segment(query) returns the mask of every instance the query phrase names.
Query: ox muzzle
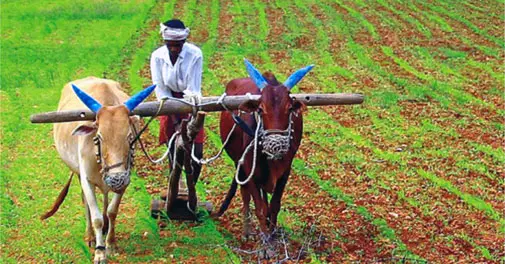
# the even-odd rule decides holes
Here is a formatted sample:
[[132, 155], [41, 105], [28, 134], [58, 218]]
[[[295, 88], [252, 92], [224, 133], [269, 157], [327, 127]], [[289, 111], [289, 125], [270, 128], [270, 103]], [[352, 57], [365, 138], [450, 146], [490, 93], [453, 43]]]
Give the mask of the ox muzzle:
[[118, 193], [122, 192], [126, 189], [130, 182], [130, 172], [128, 169], [128, 171], [112, 173], [104, 173], [104, 175], [103, 179], [105, 183], [113, 192]]
[[[104, 160], [102, 154], [101, 145], [101, 141], [99, 136], [94, 136], [93, 140], [96, 147], [96, 157], [97, 163], [102, 165], [102, 169], [101, 172], [103, 176], [103, 181], [112, 191], [116, 193], [120, 193], [124, 191], [130, 183], [130, 172], [133, 165], [134, 155], [134, 144], [130, 142], [130, 148], [128, 153], [127, 162], [121, 162], [111, 165], [107, 165]], [[113, 169], [124, 165], [126, 165], [126, 170], [118, 172], [109, 172]]]
[[[260, 134], [261, 139], [260, 143], [262, 147], [262, 153], [267, 155], [267, 159], [272, 160], [278, 160], [283, 158], [288, 152], [290, 148], [291, 141], [293, 138], [292, 134], [294, 131], [292, 127], [293, 122], [292, 115], [297, 115], [292, 111], [289, 116], [289, 121], [287, 129], [283, 130], [271, 129], [264, 130], [262, 126]], [[262, 122], [260, 125], [263, 126]]]

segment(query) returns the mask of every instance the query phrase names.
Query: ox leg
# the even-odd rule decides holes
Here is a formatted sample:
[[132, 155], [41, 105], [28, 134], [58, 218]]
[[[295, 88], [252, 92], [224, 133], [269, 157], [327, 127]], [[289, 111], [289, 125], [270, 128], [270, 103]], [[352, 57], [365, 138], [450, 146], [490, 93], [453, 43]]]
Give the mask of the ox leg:
[[[85, 238], [85, 242], [87, 243], [89, 247], [94, 247], [95, 245], [95, 240], [96, 240], [92, 226], [90, 212], [90, 210], [84, 194], [84, 192], [81, 188], [81, 198], [85, 208], [86, 228]], [[81, 186], [81, 181], [80, 174], [78, 178]], [[94, 191], [94, 186], [93, 188], [93, 193]]]
[[270, 207], [269, 211], [271, 215], [270, 216], [270, 224], [269, 228], [272, 233], [275, 229], [277, 224], [277, 217], [280, 210], [281, 204], [281, 200], [284, 190], [285, 187], [289, 177], [290, 171], [289, 169], [278, 181], [276, 185], [275, 189], [270, 202]]
[[265, 204], [264, 201], [260, 195], [260, 191], [259, 190], [253, 182], [249, 182], [246, 186], [248, 191], [251, 195], [253, 199], [255, 206], [255, 212], [257, 217], [259, 221], [260, 227], [262, 233], [267, 234], [268, 232], [267, 226], [266, 223], [266, 215], [267, 209]]
[[96, 240], [92, 226], [91, 220], [90, 211], [88, 204], [86, 201], [84, 194], [84, 192], [81, 192], [81, 196], [85, 209], [86, 225], [86, 229], [85, 240], [90, 248], [95, 246], [95, 240]]
[[108, 234], [107, 235], [106, 242], [106, 246], [107, 254], [112, 254], [115, 252], [116, 248], [115, 225], [117, 215], [120, 203], [124, 192], [121, 193], [114, 193], [113, 197], [111, 201], [111, 202], [107, 208], [107, 216], [109, 220]]
[[263, 201], [265, 205], [266, 210], [265, 214], [266, 216], [267, 226], [270, 225], [270, 214], [271, 216], [270, 207], [268, 205], [268, 196], [266, 191], [262, 189], [259, 190], [263, 199]]
[[261, 243], [263, 243], [263, 250], [260, 251], [259, 254], [260, 259], [272, 259], [275, 255], [275, 251], [270, 242], [271, 237], [267, 227], [266, 218], [267, 211], [267, 207], [264, 200], [260, 194], [263, 191], [257, 188], [256, 184], [250, 182], [246, 185], [253, 198], [255, 205], [255, 212], [257, 217], [259, 221], [261, 233], [260, 235]]
[[102, 230], [102, 234], [105, 235], [107, 234], [109, 227], [109, 220], [107, 216], [107, 209], [109, 205], [108, 192], [103, 192], [103, 206], [102, 215], [104, 220], [104, 224]]
[[97, 263], [106, 263], [106, 256], [105, 247], [102, 230], [104, 223], [103, 216], [98, 207], [95, 194], [94, 189], [91, 184], [87, 179], [85, 171], [81, 172], [81, 186], [91, 215], [91, 219], [94, 232], [96, 239], [96, 246], [94, 262]]
[[241, 194], [243, 202], [243, 234], [242, 239], [246, 242], [251, 235], [252, 237], [251, 224], [250, 201], [250, 197], [251, 197], [248, 191], [247, 186], [241, 186]]

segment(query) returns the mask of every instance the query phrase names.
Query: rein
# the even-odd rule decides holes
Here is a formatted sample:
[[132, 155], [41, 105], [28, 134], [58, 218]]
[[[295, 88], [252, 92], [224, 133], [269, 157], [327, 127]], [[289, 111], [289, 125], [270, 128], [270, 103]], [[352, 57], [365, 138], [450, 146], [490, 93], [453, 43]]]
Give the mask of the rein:
[[162, 98], [158, 109], [155, 115], [153, 115], [139, 132], [137, 133], [134, 126], [133, 125], [133, 129], [136, 134], [135, 138], [134, 139], [130, 144], [130, 148], [134, 145], [137, 140], [140, 140], [140, 137], [142, 133], [146, 130], [149, 125], [155, 118], [160, 112], [164, 103], [167, 99], [168, 98]]

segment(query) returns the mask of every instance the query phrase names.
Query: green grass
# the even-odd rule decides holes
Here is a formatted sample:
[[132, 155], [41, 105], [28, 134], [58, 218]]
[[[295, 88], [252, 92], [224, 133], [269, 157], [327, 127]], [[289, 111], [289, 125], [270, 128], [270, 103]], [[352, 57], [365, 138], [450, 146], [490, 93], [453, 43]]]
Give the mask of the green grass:
[[427, 38], [429, 39], [433, 36], [432, 35], [431, 31], [424, 25], [416, 19], [409, 14], [397, 9], [386, 2], [382, 0], [379, 0], [378, 3], [392, 11], [393, 13], [401, 18], [410, 24], [416, 27], [417, 30], [421, 33]]
[[136, 29], [141, 26], [145, 16], [152, 5], [154, 1], [132, 2], [111, 2], [107, 5], [85, 1], [71, 2], [60, 1], [59, 3], [32, 2], [28, 4], [4, 3], [2, 7], [2, 31], [6, 34], [2, 41], [2, 58], [1, 62], [2, 96], [1, 128], [2, 134], [1, 211], [2, 225], [1, 230], [2, 258], [7, 260], [30, 261], [54, 261], [58, 262], [83, 261], [91, 255], [83, 243], [84, 224], [83, 209], [80, 204], [79, 189], [74, 182], [67, 201], [53, 219], [42, 222], [38, 219], [41, 213], [47, 209], [68, 176], [68, 172], [52, 147], [51, 125], [34, 125], [29, 123], [29, 115], [36, 112], [55, 110], [61, 88], [67, 81], [89, 75], [101, 76], [108, 66], [119, 57], [121, 49]]
[[449, 17], [450, 18], [457, 21], [462, 23], [470, 29], [476, 33], [495, 43], [495, 44], [503, 49], [505, 46], [505, 41], [500, 37], [493, 36], [489, 34], [485, 31], [481, 29], [470, 21], [460, 14], [456, 13], [451, 10], [448, 10], [441, 6], [434, 5], [423, 3], [421, 0], [420, 4], [421, 3], [434, 11]]
[[340, 1], [336, 0], [337, 4], [341, 6], [343, 8], [348, 11], [351, 16], [362, 24], [367, 30], [369, 32], [373, 39], [377, 40], [381, 39], [380, 35], [377, 33], [375, 27], [358, 11]]
[[[72, 185], [69, 196], [57, 215], [43, 223], [37, 219], [47, 209], [68, 176], [67, 170], [51, 146], [51, 125], [33, 125], [28, 123], [28, 115], [34, 112], [49, 111], [55, 109], [60, 90], [67, 81], [89, 75], [100, 75], [105, 71], [112, 69], [112, 75], [119, 75], [119, 70], [115, 64], [121, 62], [124, 57], [134, 57], [129, 76], [137, 77], [137, 71], [145, 64], [145, 56], [150, 54], [157, 33], [151, 34], [143, 48], [136, 52], [128, 48], [140, 37], [136, 29], [143, 27], [153, 4], [152, 0], [138, 3], [127, 3], [113, 2], [105, 11], [102, 4], [73, 3], [70, 14], [60, 15], [66, 6], [47, 7], [41, 11], [44, 17], [55, 20], [56, 28], [51, 34], [69, 41], [61, 43], [47, 36], [44, 31], [41, 35], [31, 34], [31, 42], [40, 44], [42, 53], [36, 55], [28, 45], [19, 44], [24, 37], [11, 35], [8, 41], [2, 42], [3, 52], [15, 51], [12, 56], [2, 59], [2, 149], [11, 151], [2, 151], [1, 200], [2, 207], [1, 228], [2, 257], [7, 261], [29, 261], [84, 262], [91, 259], [91, 252], [83, 242], [84, 218], [77, 181]], [[118, 219], [119, 238], [130, 232], [127, 239], [118, 240], [125, 253], [111, 259], [119, 260], [129, 254], [138, 255], [128, 261], [150, 261], [165, 257], [172, 252], [175, 259], [187, 258], [188, 252], [195, 256], [191, 248], [174, 250], [166, 247], [167, 243], [176, 241], [192, 245], [204, 246], [200, 254], [207, 257], [208, 261], [222, 263], [222, 257], [235, 259], [228, 249], [222, 247], [214, 248], [225, 243], [212, 220], [192, 230], [197, 238], [160, 237], [156, 221], [149, 216], [150, 195], [146, 191], [144, 181], [132, 175], [133, 181], [125, 197]], [[17, 25], [20, 29], [32, 27], [37, 32], [36, 20], [37, 2], [25, 10], [12, 9], [6, 3], [4, 10], [28, 13], [32, 11], [33, 15], [5, 16], [2, 30], [9, 31], [9, 25]], [[29, 61], [34, 58], [35, 63], [21, 68], [11, 66], [20, 61]], [[134, 79], [131, 83], [137, 91], [146, 82], [140, 78]], [[172, 13], [173, 5], [166, 5], [166, 11]], [[124, 216], [132, 211], [136, 214], [134, 218]], [[33, 236], [33, 230], [40, 230], [37, 236]], [[130, 50], [122, 55], [121, 50]], [[143, 254], [152, 250], [154, 254]], [[19, 226], [32, 227], [19, 229]], [[25, 114], [11, 115], [16, 112]], [[172, 224], [169, 228], [178, 228]], [[46, 52], [53, 50], [52, 55]]]
[[505, 234], [505, 219], [488, 204], [480, 199], [467, 194], [463, 193], [453, 186], [450, 182], [445, 180], [438, 177], [434, 174], [421, 169], [420, 168], [417, 172], [423, 177], [433, 182], [438, 186], [445, 189], [450, 192], [455, 194], [463, 200], [474, 207], [478, 209], [483, 211], [493, 219], [501, 224], [500, 232]]

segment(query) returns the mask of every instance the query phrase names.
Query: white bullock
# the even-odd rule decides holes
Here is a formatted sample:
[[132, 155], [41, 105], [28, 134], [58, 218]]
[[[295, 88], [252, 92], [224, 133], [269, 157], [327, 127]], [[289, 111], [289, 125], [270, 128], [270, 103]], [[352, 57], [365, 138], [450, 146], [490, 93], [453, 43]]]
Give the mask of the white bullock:
[[[138, 131], [138, 117], [130, 116], [130, 112], [154, 90], [154, 85], [142, 91], [131, 97], [121, 91], [120, 84], [115, 81], [93, 77], [88, 77], [68, 84], [63, 88], [58, 111], [82, 109], [86, 107], [96, 113], [96, 121], [83, 121], [54, 124], [54, 137], [56, 148], [65, 164], [75, 173], [79, 175], [86, 211], [87, 226], [86, 237], [91, 246], [96, 241], [94, 263], [106, 263], [107, 255], [111, 253], [115, 245], [115, 222], [120, 202], [126, 188], [130, 182], [130, 171], [133, 160], [133, 141], [136, 136], [133, 127]], [[65, 197], [70, 184], [71, 178], [55, 203], [52, 210], [44, 215], [43, 219], [47, 218], [54, 214]], [[102, 215], [98, 206], [95, 191], [96, 186], [104, 195], [104, 206]], [[109, 191], [115, 192], [109, 205], [108, 196]], [[107, 238], [104, 244], [104, 234]]]

